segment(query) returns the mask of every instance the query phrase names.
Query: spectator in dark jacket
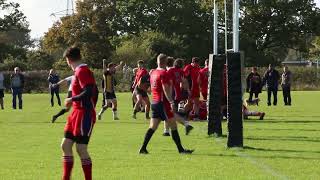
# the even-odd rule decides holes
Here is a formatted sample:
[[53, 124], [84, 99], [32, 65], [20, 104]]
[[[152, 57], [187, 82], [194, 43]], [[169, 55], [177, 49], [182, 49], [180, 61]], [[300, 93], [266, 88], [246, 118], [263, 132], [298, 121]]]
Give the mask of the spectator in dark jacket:
[[53, 108], [54, 104], [54, 95], [56, 95], [59, 107], [60, 105], [61, 107], [61, 101], [59, 95], [59, 85], [54, 85], [57, 84], [60, 80], [60, 79], [58, 75], [54, 70], [55, 69], [51, 69], [49, 73], [48, 82], [49, 80], [49, 88], [51, 95], [51, 105]]
[[267, 85], [266, 86], [267, 91], [268, 95], [268, 106], [271, 106], [271, 95], [272, 93], [274, 98], [273, 105], [277, 106], [277, 96], [278, 88], [280, 77], [279, 73], [278, 71], [274, 69], [274, 68], [270, 63], [268, 70], [265, 72], [263, 80], [263, 84]]
[[281, 84], [283, 91], [283, 96], [285, 105], [291, 106], [291, 89], [292, 75], [291, 71], [289, 71], [287, 66], [286, 65], [283, 69], [282, 79]]
[[252, 102], [253, 95], [254, 93], [256, 99], [257, 97], [258, 99], [259, 93], [261, 93], [262, 84], [262, 80], [260, 75], [258, 74], [257, 69], [258, 68], [254, 67], [253, 66], [252, 71], [248, 76], [246, 80], [247, 84], [247, 91], [250, 95], [249, 98], [249, 102]]
[[12, 105], [13, 109], [16, 109], [16, 99], [18, 96], [19, 109], [22, 109], [22, 96], [24, 85], [24, 76], [20, 71], [19, 67], [15, 67], [14, 70], [14, 74], [11, 74], [10, 78], [11, 82], [11, 88], [13, 97], [12, 101]]

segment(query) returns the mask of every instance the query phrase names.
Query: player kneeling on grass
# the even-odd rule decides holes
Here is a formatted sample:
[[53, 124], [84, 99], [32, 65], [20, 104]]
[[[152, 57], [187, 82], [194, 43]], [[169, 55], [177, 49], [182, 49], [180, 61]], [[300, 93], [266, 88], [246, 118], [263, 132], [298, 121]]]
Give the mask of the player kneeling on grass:
[[105, 104], [100, 111], [98, 115], [98, 120], [101, 120], [103, 113], [106, 111], [110, 104], [112, 105], [113, 116], [113, 120], [119, 120], [117, 113], [117, 99], [115, 93], [115, 91], [116, 81], [114, 76], [117, 69], [123, 65], [123, 62], [121, 62], [120, 65], [117, 66], [117, 65], [113, 63], [109, 63], [108, 66], [108, 67], [104, 72], [103, 79], [104, 77], [104, 90]]
[[68, 64], [74, 72], [74, 79], [72, 83], [72, 97], [66, 99], [65, 102], [66, 107], [72, 106], [73, 110], [68, 119], [66, 125], [64, 129], [64, 138], [61, 145], [63, 153], [63, 180], [70, 180], [74, 160], [72, 147], [76, 142], [76, 149], [81, 160], [84, 176], [86, 180], [92, 180], [92, 164], [90, 156], [88, 152], [88, 145], [92, 131], [96, 118], [95, 106], [96, 106], [98, 95], [98, 91], [95, 80], [93, 74], [90, 70], [87, 65], [81, 63], [81, 59], [80, 48], [72, 47], [67, 49], [64, 55], [66, 58]]
[[248, 119], [249, 116], [255, 116], [259, 117], [260, 120], [263, 120], [265, 115], [265, 113], [263, 112], [251, 111], [248, 109], [248, 105], [247, 104], [243, 104], [242, 108], [243, 114], [244, 119]]
[[176, 120], [175, 122], [174, 117], [174, 101], [171, 96], [172, 91], [172, 87], [171, 87], [169, 78], [166, 70], [166, 66], [167, 56], [161, 53], [157, 58], [158, 68], [150, 72], [150, 78], [152, 97], [152, 103], [151, 107], [152, 111], [152, 115], [149, 128], [145, 135], [144, 141], [142, 146], [139, 152], [141, 154], [148, 154], [147, 146], [152, 136], [158, 127], [161, 121], [162, 120], [167, 122], [171, 130], [172, 137], [178, 149], [179, 153], [187, 154], [191, 154], [194, 150], [188, 150], [183, 148], [177, 128]]
[[[69, 86], [67, 96], [67, 98], [71, 98], [72, 96], [72, 84], [71, 86], [72, 81], [74, 78], [74, 76], [70, 76], [60, 81], [56, 84], [53, 84], [53, 86], [58, 86], [65, 82], [67, 82], [68, 86]], [[52, 117], [52, 123], [54, 123], [55, 122], [57, 118], [61, 116], [67, 112], [71, 109], [71, 105], [70, 105], [68, 106], [67, 106], [59, 111], [57, 114]]]

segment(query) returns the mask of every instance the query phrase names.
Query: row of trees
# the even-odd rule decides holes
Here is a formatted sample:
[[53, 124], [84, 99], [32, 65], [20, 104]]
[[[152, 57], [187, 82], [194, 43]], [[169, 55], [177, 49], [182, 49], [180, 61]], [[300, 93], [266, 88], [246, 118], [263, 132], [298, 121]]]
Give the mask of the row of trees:
[[[213, 16], [212, 12], [213, 6], [212, 0], [91, 0], [77, 1], [75, 14], [62, 18], [52, 26], [38, 44], [36, 50], [29, 50], [36, 43], [30, 40], [28, 24], [23, 13], [18, 10], [18, 4], [9, 3], [4, 0], [0, 0], [0, 7], [9, 13], [0, 19], [0, 37], [4, 36], [4, 42], [0, 42], [0, 62], [8, 65], [20, 62], [25, 63], [27, 68], [40, 69], [54, 67], [65, 68], [65, 64], [62, 58], [62, 54], [66, 47], [73, 45], [81, 46], [84, 60], [92, 66], [100, 69], [103, 58], [112, 61], [124, 61], [128, 64], [133, 64], [137, 59], [147, 60], [151, 68], [154, 64], [154, 59], [158, 53], [163, 52], [172, 56], [190, 59], [193, 55], [205, 59], [212, 50], [212, 28]], [[289, 49], [294, 49], [303, 53], [305, 58], [319, 58], [320, 38], [320, 11], [312, 0], [241, 0], [240, 38], [240, 48], [245, 54], [245, 65], [265, 65], [269, 63], [280, 63], [286, 56]], [[231, 46], [231, 36], [230, 32], [232, 21], [232, 0], [228, 0], [228, 29], [229, 43]], [[219, 23], [220, 35], [220, 44], [224, 44], [224, 25], [223, 12], [221, 7]], [[223, 1], [219, 1], [220, 6], [223, 7]], [[221, 46], [221, 52], [226, 47]]]

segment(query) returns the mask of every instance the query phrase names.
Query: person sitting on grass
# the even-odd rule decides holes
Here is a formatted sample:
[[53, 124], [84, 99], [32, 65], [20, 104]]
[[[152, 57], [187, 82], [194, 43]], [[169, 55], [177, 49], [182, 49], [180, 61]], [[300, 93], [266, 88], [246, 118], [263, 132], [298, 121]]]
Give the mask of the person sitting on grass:
[[245, 119], [249, 119], [249, 116], [255, 116], [259, 117], [259, 120], [263, 120], [265, 115], [265, 112], [251, 111], [249, 110], [247, 104], [243, 104], [242, 108], [243, 114], [243, 118]]

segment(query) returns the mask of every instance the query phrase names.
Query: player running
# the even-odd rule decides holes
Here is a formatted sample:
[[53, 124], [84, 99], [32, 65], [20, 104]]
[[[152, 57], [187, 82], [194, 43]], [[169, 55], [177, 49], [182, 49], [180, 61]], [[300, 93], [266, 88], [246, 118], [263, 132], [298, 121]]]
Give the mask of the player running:
[[88, 152], [88, 145], [94, 124], [96, 119], [96, 115], [95, 108], [97, 102], [98, 96], [98, 91], [94, 77], [92, 72], [87, 65], [81, 62], [81, 56], [80, 49], [76, 47], [72, 47], [67, 49], [63, 56], [67, 58], [66, 59], [68, 64], [74, 72], [74, 79], [72, 82], [72, 97], [66, 99], [64, 104], [68, 107], [72, 104], [73, 111], [68, 118], [66, 125], [64, 129], [64, 138], [61, 145], [63, 153], [63, 180], [69, 180], [71, 176], [71, 172], [74, 164], [73, 152], [72, 148], [75, 143], [76, 145], [76, 149], [81, 160], [84, 176], [86, 180], [92, 180], [92, 162], [90, 156]]
[[148, 95], [148, 91], [150, 84], [150, 77], [147, 70], [144, 67], [144, 63], [141, 59], [137, 64], [138, 64], [138, 69], [135, 78], [134, 83], [132, 87], [134, 90], [133, 96], [134, 94], [136, 97], [136, 102], [134, 107], [133, 118], [136, 119], [136, 115], [141, 109], [141, 105], [144, 104], [145, 106], [145, 115], [146, 119], [150, 119], [149, 115], [150, 107], [150, 101]]
[[158, 127], [161, 121], [162, 120], [167, 122], [171, 130], [172, 137], [178, 149], [179, 153], [187, 154], [191, 154], [194, 150], [188, 150], [183, 148], [177, 128], [177, 125], [174, 119], [174, 113], [173, 111], [175, 107], [173, 99], [171, 95], [172, 91], [172, 87], [170, 87], [170, 81], [166, 69], [167, 56], [161, 53], [157, 58], [158, 68], [150, 72], [150, 78], [152, 97], [152, 103], [151, 107], [152, 111], [152, 117], [150, 121], [150, 125], [148, 131], [146, 132], [143, 144], [139, 152], [141, 154], [148, 154], [147, 146], [152, 136]]
[[[172, 92], [175, 104], [175, 109], [178, 109], [180, 102], [185, 100], [185, 97], [183, 97], [183, 91], [182, 84], [185, 78], [184, 77], [184, 73], [182, 69], [183, 65], [183, 60], [181, 59], [174, 60], [173, 58], [169, 57], [168, 59], [167, 68], [167, 72], [169, 76], [172, 86]], [[185, 111], [180, 111], [175, 113], [176, 115], [176, 120], [185, 127], [186, 135], [188, 135], [193, 128], [189, 123], [187, 119], [188, 115]], [[163, 136], [170, 136], [168, 124], [164, 121], [164, 131]]]
[[117, 99], [115, 93], [116, 80], [114, 76], [117, 70], [117, 69], [121, 69], [122, 65], [123, 67], [123, 63], [122, 60], [118, 66], [117, 65], [113, 63], [109, 63], [106, 70], [105, 69], [103, 77], [104, 81], [104, 92], [103, 90], [105, 101], [104, 105], [98, 114], [98, 120], [101, 120], [103, 113], [106, 111], [110, 104], [111, 104], [113, 115], [113, 120], [119, 120], [117, 113]]
[[208, 64], [209, 66], [209, 61], [207, 58], [205, 61], [205, 67], [199, 71], [199, 84], [202, 96], [205, 101], [207, 101], [208, 91], [208, 81], [209, 73], [209, 69]]
[[[68, 84], [68, 89], [67, 98], [73, 97], [72, 96], [72, 88], [71, 83], [72, 85], [72, 81], [74, 78], [74, 76], [70, 76], [60, 81], [56, 84], [53, 84], [53, 86], [58, 86], [65, 82]], [[70, 104], [69, 106], [65, 106], [65, 108], [61, 109], [57, 114], [52, 117], [52, 123], [54, 123], [55, 122], [57, 118], [61, 116], [67, 112], [71, 109], [71, 108]]]
[[199, 116], [199, 109], [200, 101], [199, 103], [200, 93], [200, 89], [198, 80], [199, 76], [200, 67], [199, 66], [199, 58], [196, 57], [192, 58], [192, 63], [184, 67], [184, 74], [187, 80], [188, 80], [189, 86], [191, 93], [187, 102], [187, 103], [186, 107], [191, 106], [192, 103], [193, 105], [193, 110], [195, 114], [195, 116], [193, 117], [198, 118]]

